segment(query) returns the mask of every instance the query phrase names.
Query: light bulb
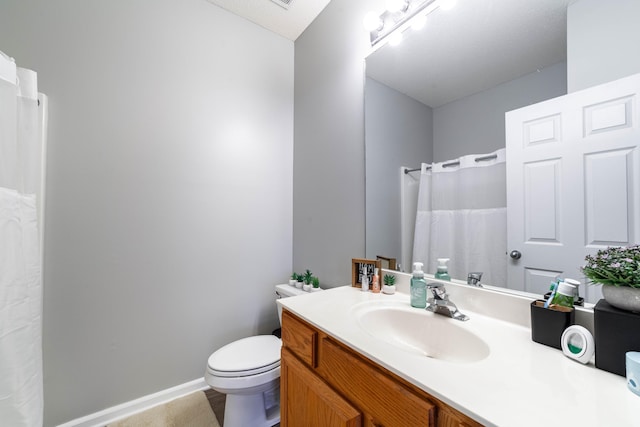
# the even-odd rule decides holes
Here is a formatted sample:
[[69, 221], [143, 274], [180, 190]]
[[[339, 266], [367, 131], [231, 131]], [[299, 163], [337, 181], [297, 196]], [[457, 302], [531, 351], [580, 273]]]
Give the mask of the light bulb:
[[368, 12], [365, 16], [363, 20], [363, 24], [366, 30], [370, 32], [382, 29], [383, 25], [383, 21], [377, 13], [373, 12]]
[[411, 28], [415, 30], [420, 30], [426, 26], [427, 20], [427, 16], [425, 15], [421, 15], [419, 16], [415, 17], [412, 23]]
[[394, 13], [406, 10], [408, 6], [408, 4], [407, 0], [387, 0], [386, 3], [386, 8], [390, 13]]
[[442, 8], [444, 10], [449, 10], [453, 8], [456, 5], [457, 1], [458, 0], [440, 0], [440, 8]]
[[397, 46], [398, 45], [402, 42], [403, 38], [403, 36], [402, 32], [398, 31], [396, 31], [396, 32], [390, 35], [389, 38], [389, 45], [393, 46]]

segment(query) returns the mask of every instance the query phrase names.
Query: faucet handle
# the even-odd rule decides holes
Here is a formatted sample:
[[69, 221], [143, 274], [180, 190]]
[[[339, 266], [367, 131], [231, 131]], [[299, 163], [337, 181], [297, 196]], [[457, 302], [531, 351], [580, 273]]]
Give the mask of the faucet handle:
[[447, 300], [448, 296], [444, 284], [440, 283], [430, 282], [432, 283], [427, 283], [427, 289], [431, 290], [431, 291], [435, 300]]
[[483, 272], [469, 272], [467, 278], [467, 284], [477, 286], [481, 286], [480, 283]]

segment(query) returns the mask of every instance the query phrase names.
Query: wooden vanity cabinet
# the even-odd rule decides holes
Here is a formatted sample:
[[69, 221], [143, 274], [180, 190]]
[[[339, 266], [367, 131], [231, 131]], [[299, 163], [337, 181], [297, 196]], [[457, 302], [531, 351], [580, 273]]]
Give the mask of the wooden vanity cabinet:
[[419, 426], [440, 427], [482, 427], [478, 423], [335, 340], [284, 309], [282, 320], [282, 336], [283, 344], [281, 364], [281, 427], [313, 426], [324, 427], [415, 427]]

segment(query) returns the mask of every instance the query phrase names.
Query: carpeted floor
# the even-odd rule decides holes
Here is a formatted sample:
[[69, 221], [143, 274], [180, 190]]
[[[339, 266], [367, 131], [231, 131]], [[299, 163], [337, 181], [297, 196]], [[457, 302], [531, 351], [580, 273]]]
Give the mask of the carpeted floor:
[[218, 427], [224, 425], [224, 415], [226, 395], [210, 389], [204, 391], [193, 393], [127, 418], [110, 424], [106, 427]]
[[[110, 424], [106, 427], [180, 427], [184, 426], [195, 427], [220, 427], [221, 423], [218, 422], [213, 406], [218, 410], [220, 406], [220, 397], [213, 395], [209, 401], [209, 396], [203, 391], [199, 391], [173, 400], [164, 404], [156, 406], [140, 413], [131, 416], [125, 419]], [[224, 408], [224, 401], [222, 401], [222, 408]]]

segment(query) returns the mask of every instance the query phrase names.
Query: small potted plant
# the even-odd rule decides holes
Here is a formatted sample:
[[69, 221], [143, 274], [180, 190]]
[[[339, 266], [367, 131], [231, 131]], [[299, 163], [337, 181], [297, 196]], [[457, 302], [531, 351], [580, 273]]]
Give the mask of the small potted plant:
[[321, 290], [320, 285], [319, 278], [314, 276], [313, 278], [312, 276], [312, 286], [311, 291], [313, 292]]
[[600, 250], [594, 255], [587, 255], [585, 258], [586, 264], [580, 269], [592, 284], [602, 284], [602, 292], [605, 300], [614, 307], [624, 310], [640, 312], [640, 245], [624, 247], [610, 247]]
[[384, 285], [382, 291], [386, 294], [394, 294], [396, 290], [395, 282], [396, 278], [394, 275], [389, 274], [385, 274], [383, 278], [383, 281]]
[[292, 286], [296, 286], [296, 284], [298, 280], [298, 274], [294, 272], [293, 272], [289, 280], [289, 285]]
[[308, 268], [303, 275], [303, 279], [304, 283], [303, 288], [304, 291], [310, 291], [313, 276], [310, 270]]
[[296, 288], [302, 289], [304, 283], [303, 280], [303, 274], [297, 274], [297, 280], [296, 285], [295, 283]]

